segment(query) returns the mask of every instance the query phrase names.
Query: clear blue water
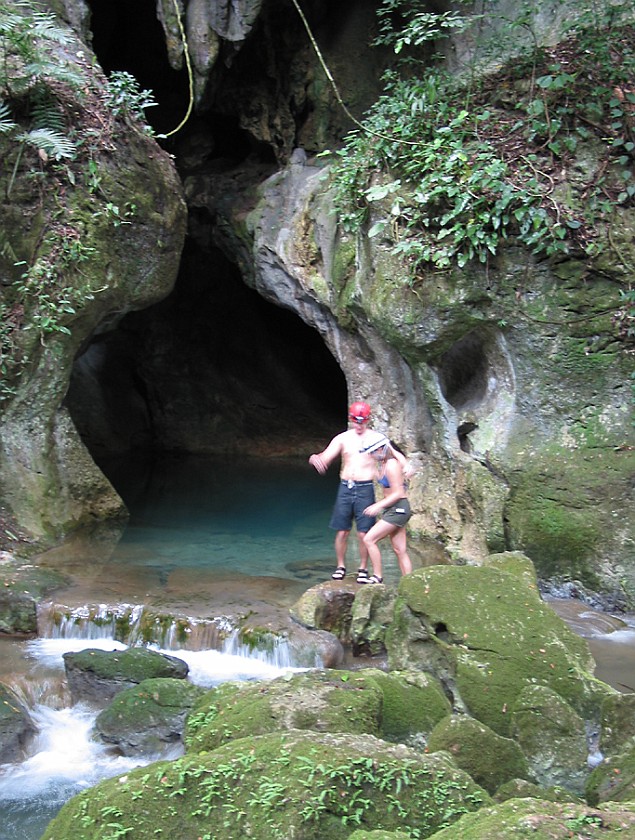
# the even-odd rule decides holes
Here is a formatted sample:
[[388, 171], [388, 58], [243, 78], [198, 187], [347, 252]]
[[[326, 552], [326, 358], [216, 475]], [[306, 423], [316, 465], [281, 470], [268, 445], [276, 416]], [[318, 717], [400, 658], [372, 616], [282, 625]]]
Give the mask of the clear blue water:
[[323, 478], [304, 459], [208, 458], [176, 456], [130, 463], [129, 459], [107, 465], [107, 473], [129, 508], [132, 516], [113, 556], [113, 561], [144, 563], [161, 566], [238, 572], [245, 575], [286, 577], [296, 575], [318, 582], [334, 565], [333, 532], [327, 527], [339, 479], [335, 471]]

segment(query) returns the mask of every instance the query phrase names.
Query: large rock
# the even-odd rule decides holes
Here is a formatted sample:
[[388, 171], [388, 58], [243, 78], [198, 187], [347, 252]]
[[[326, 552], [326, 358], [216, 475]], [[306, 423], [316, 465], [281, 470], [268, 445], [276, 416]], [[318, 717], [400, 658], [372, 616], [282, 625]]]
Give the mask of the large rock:
[[582, 794], [588, 773], [588, 756], [589, 752], [585, 722], [561, 696], [547, 686], [541, 685], [531, 685], [525, 687], [518, 697], [511, 711], [512, 734], [526, 757], [535, 780], [544, 787], [561, 786], [577, 794]]
[[142, 837], [151, 836], [158, 825], [166, 836], [187, 840], [196, 840], [212, 828], [215, 840], [234, 840], [238, 835], [260, 840], [269, 840], [273, 837], [301, 840], [346, 840], [355, 828], [417, 831], [426, 837], [465, 814], [491, 802], [489, 795], [442, 754], [427, 756], [401, 745], [391, 745], [370, 735], [335, 735], [292, 731], [235, 740], [207, 754], [189, 754], [179, 760], [133, 771], [121, 778], [108, 780], [69, 801], [44, 832], [45, 840], [89, 840], [101, 834], [112, 819], [113, 807], [119, 812], [118, 823]]
[[607, 758], [593, 770], [586, 781], [585, 794], [588, 804], [600, 808], [601, 804], [613, 801], [631, 803], [635, 802], [635, 739], [630, 739], [620, 752]]
[[68, 582], [68, 578], [53, 569], [26, 563], [15, 558], [9, 552], [0, 552], [0, 567], [3, 577], [3, 585], [0, 589], [0, 634], [26, 636], [35, 635], [38, 631], [37, 606], [44, 595]]
[[629, 740], [635, 739], [635, 694], [624, 694], [620, 693], [606, 698], [602, 705], [601, 712], [601, 728], [599, 748], [602, 753], [607, 756], [613, 755], [622, 751]]
[[469, 773], [474, 780], [492, 794], [504, 783], [517, 778], [532, 779], [527, 761], [518, 743], [508, 738], [503, 738], [481, 723], [466, 716], [451, 715], [440, 721], [430, 734], [427, 745], [430, 752], [443, 751], [449, 752], [459, 767]]
[[400, 580], [394, 620], [385, 635], [390, 667], [397, 669], [419, 668], [437, 676], [453, 694], [455, 708], [469, 713], [499, 734], [509, 737], [511, 730], [511, 713], [524, 688], [535, 685], [547, 686], [565, 700], [584, 719], [598, 719], [603, 698], [615, 693], [613, 689], [593, 677], [594, 661], [585, 640], [574, 634], [541, 598], [534, 584], [522, 574], [504, 571], [492, 565], [456, 567], [444, 566], [417, 570]]
[[0, 764], [12, 762], [23, 757], [25, 748], [36, 731], [36, 728], [27, 709], [9, 687], [0, 682]]
[[157, 757], [164, 755], [166, 751], [181, 743], [186, 717], [204, 690], [182, 679], [157, 678], [144, 680], [136, 686], [123, 690], [116, 695], [108, 707], [99, 713], [95, 722], [95, 737], [104, 743], [115, 746], [125, 756], [149, 755]]
[[190, 668], [184, 661], [172, 656], [138, 647], [119, 651], [110, 651], [88, 648], [78, 652], [68, 652], [63, 655], [65, 669], [73, 704], [82, 701], [103, 707], [120, 691], [134, 686], [147, 679], [158, 678], [172, 678], [185, 679]]
[[626, 803], [620, 806], [610, 805], [598, 809], [575, 803], [558, 803], [537, 799], [510, 799], [502, 804], [484, 808], [475, 814], [467, 815], [451, 826], [434, 835], [434, 840], [500, 840], [504, 838], [529, 837], [533, 840], [560, 840], [566, 838], [583, 838], [587, 840], [621, 840], [635, 835], [635, 803]]
[[356, 671], [330, 671], [301, 674], [252, 685], [230, 682], [214, 689], [201, 698], [187, 720], [185, 741], [188, 752], [210, 751], [225, 743], [244, 737], [294, 729], [333, 733], [376, 735], [392, 741], [421, 742], [436, 723], [450, 711], [449, 703], [438, 683], [428, 675], [390, 673], [367, 669]]
[[343, 643], [350, 640], [351, 613], [352, 605], [359, 588], [351, 579], [336, 582], [330, 581], [312, 587], [305, 592], [290, 610], [291, 617], [300, 624], [309, 629], [318, 629], [330, 632], [337, 636]]

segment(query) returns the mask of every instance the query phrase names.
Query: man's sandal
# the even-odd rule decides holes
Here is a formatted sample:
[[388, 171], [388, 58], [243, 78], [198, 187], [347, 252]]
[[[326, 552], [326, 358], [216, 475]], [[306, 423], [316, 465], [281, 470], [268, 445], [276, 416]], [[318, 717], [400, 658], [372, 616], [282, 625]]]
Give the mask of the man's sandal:
[[357, 573], [356, 583], [366, 583], [368, 578], [368, 571], [364, 568], [360, 568]]
[[331, 576], [332, 580], [341, 580], [345, 578], [346, 574], [346, 568], [342, 566], [338, 566]]
[[364, 580], [359, 581], [360, 583], [369, 584], [383, 584], [383, 578], [374, 574]]

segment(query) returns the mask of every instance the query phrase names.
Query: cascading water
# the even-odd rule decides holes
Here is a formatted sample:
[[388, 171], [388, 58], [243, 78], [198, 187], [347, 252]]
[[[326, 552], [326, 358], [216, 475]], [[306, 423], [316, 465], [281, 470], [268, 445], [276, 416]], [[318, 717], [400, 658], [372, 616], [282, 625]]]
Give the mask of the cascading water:
[[[177, 747], [161, 754], [134, 759], [124, 757], [92, 739], [93, 726], [98, 711], [81, 703], [71, 706], [64, 678], [63, 653], [90, 648], [121, 651], [144, 635], [152, 648], [183, 659], [189, 666], [188, 680], [197, 685], [211, 687], [229, 680], [271, 679], [299, 668], [294, 667], [286, 639], [271, 639], [264, 650], [241, 642], [238, 632], [224, 616], [208, 622], [163, 617], [157, 622], [158, 614], [152, 613], [149, 621], [145, 609], [134, 605], [89, 606], [68, 610], [49, 605], [41, 610], [41, 637], [21, 644], [29, 667], [27, 672], [13, 677], [6, 675], [1, 678], [28, 709], [37, 734], [31, 742], [23, 762], [0, 765], [0, 840], [38, 840], [50, 820], [70, 797], [99, 781], [160, 758], [174, 758], [183, 751]], [[219, 649], [204, 648], [204, 642], [216, 639]], [[147, 639], [150, 626], [158, 631], [158, 639]], [[125, 627], [126, 642], [115, 637], [122, 634]]]

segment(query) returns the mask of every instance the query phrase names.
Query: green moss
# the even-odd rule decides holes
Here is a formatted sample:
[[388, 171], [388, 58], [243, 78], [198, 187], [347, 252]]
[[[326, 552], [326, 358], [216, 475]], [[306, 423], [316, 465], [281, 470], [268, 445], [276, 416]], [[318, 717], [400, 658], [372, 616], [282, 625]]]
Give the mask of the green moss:
[[607, 759], [594, 769], [588, 777], [585, 792], [587, 802], [592, 806], [597, 807], [602, 803], [609, 801], [622, 802], [635, 802], [635, 740], [631, 740], [624, 751]]
[[442, 826], [454, 823], [461, 815], [491, 802], [487, 794], [443, 756], [424, 756], [401, 746], [392, 746], [369, 736], [324, 735], [291, 732], [238, 740], [205, 755], [188, 755], [174, 762], [161, 762], [102, 783], [68, 802], [44, 832], [43, 840], [94, 840], [105, 837], [114, 824], [138, 837], [177, 837], [181, 840], [194, 840], [209, 835], [211, 826], [214, 840], [234, 840], [239, 835], [259, 840], [287, 840], [292, 836], [308, 840], [346, 840], [354, 828], [415, 831], [426, 837]]
[[582, 804], [567, 802], [551, 802], [543, 799], [517, 798], [492, 807], [487, 807], [474, 814], [467, 815], [451, 826], [436, 834], [433, 840], [506, 840], [526, 838], [533, 840], [564, 840], [568, 838], [578, 838], [586, 840], [599, 840], [630, 837], [635, 830], [635, 804], [630, 803], [618, 809], [605, 809], [599, 812]]
[[393, 672], [387, 674], [376, 670], [364, 671], [380, 688], [383, 698], [381, 717], [381, 733], [384, 738], [395, 741], [408, 741], [418, 734], [427, 733], [444, 717], [451, 711], [451, 706], [439, 682], [427, 674], [401, 674]]
[[386, 641], [391, 669], [421, 668], [443, 677], [449, 685], [453, 685], [473, 716], [502, 736], [510, 735], [510, 713], [516, 699], [526, 685], [547, 685], [566, 700], [584, 717], [598, 717], [601, 701], [613, 691], [592, 676], [594, 662], [586, 642], [578, 636], [543, 602], [535, 588], [521, 576], [490, 567], [439, 566], [417, 570], [401, 579], [394, 623], [388, 630]]
[[516, 778], [530, 779], [529, 768], [520, 748], [515, 741], [498, 735], [486, 726], [466, 716], [448, 715], [430, 733], [427, 746], [431, 752], [446, 751], [450, 753], [459, 767], [467, 772], [480, 785], [493, 794], [503, 782]]
[[212, 750], [229, 741], [248, 735], [259, 735], [287, 729], [311, 729], [316, 731], [378, 734], [380, 726], [382, 695], [374, 680], [360, 672], [326, 671], [299, 674], [237, 689], [220, 687], [209, 692], [196, 707], [186, 724], [185, 741], [188, 751]]
[[188, 670], [186, 663], [177, 658], [139, 647], [135, 647], [120, 651], [105, 651], [98, 649], [86, 649], [79, 652], [73, 652], [64, 655], [65, 663], [71, 667], [92, 672], [104, 679], [120, 679], [138, 683], [146, 679], [161, 677], [185, 677]]
[[340, 290], [346, 287], [347, 283], [353, 276], [355, 271], [356, 249], [355, 242], [351, 237], [340, 240], [333, 254], [332, 271], [332, 280], [335, 288]]

